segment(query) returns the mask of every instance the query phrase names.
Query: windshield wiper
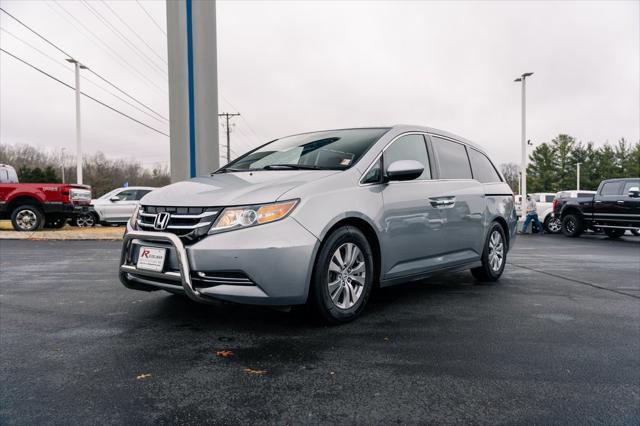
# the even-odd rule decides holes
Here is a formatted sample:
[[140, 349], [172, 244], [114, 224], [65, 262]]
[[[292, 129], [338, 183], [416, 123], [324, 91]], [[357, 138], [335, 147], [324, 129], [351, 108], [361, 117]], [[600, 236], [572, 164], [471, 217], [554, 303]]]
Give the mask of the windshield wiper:
[[222, 168], [212, 174], [233, 172], [250, 171], [254, 171], [259, 169], [241, 169], [228, 167], [226, 168]]
[[308, 170], [326, 170], [329, 168], [312, 165], [294, 164], [271, 164], [263, 167], [263, 169], [268, 170], [285, 169]]

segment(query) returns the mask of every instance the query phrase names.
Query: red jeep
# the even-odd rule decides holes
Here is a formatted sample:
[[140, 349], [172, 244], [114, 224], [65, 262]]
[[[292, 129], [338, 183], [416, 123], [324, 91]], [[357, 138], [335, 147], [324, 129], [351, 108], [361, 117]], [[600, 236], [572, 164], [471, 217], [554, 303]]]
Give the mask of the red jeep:
[[[11, 182], [7, 183], [0, 183], [0, 219], [11, 219], [13, 227], [16, 231], [34, 231], [44, 227], [59, 228], [63, 227], [68, 219], [79, 213], [86, 213], [91, 200], [91, 187], [83, 185], [49, 183], [24, 183]], [[0, 182], [7, 182], [3, 178]]]

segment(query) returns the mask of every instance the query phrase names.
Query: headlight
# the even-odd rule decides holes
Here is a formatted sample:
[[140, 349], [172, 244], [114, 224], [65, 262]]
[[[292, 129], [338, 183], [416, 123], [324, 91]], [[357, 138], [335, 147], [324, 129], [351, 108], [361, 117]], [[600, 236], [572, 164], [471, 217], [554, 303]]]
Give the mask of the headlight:
[[132, 215], [129, 220], [129, 224], [134, 230], [138, 230], [137, 221], [139, 215], [140, 205], [141, 204], [137, 203]]
[[291, 200], [289, 201], [257, 205], [225, 208], [209, 231], [210, 234], [227, 230], [249, 227], [272, 222], [285, 218], [294, 208], [299, 200]]

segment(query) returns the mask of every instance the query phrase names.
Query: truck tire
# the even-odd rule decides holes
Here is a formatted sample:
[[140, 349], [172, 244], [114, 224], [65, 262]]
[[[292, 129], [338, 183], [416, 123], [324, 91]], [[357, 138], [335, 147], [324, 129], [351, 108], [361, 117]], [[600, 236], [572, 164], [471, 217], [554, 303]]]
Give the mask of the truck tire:
[[31, 232], [39, 230], [44, 226], [45, 221], [45, 217], [40, 207], [34, 204], [23, 204], [14, 209], [11, 215], [11, 220], [14, 230], [21, 232]]
[[640, 236], [640, 229], [633, 229], [631, 230], [630, 231], [633, 236]]
[[566, 237], [579, 237], [582, 233], [584, 229], [583, 220], [581, 216], [577, 214], [568, 214], [563, 218], [562, 223], [562, 231]]
[[615, 239], [620, 237], [625, 233], [625, 229], [610, 228], [606, 228], [605, 227], [604, 232], [609, 238]]
[[543, 227], [544, 225], [545, 232], [552, 234], [556, 234], [561, 232], [562, 228], [562, 222], [559, 218], [548, 215], [544, 222]]

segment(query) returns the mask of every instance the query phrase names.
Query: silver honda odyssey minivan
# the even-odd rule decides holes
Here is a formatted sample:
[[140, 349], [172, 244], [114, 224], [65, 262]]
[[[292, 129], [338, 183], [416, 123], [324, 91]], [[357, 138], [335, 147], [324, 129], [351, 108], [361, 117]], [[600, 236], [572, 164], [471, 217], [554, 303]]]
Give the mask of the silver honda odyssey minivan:
[[119, 270], [121, 282], [128, 288], [147, 291], [164, 290], [185, 295], [197, 302], [220, 300], [249, 304], [290, 306], [309, 303], [324, 321], [335, 324], [352, 320], [362, 313], [373, 289], [425, 278], [434, 273], [469, 268], [477, 281], [496, 281], [503, 273], [509, 248], [514, 244], [516, 220], [513, 193], [494, 164], [479, 146], [450, 133], [427, 127], [402, 125], [390, 127], [340, 129], [299, 134], [274, 140], [242, 156], [211, 174], [157, 189], [143, 198], [127, 225]]

